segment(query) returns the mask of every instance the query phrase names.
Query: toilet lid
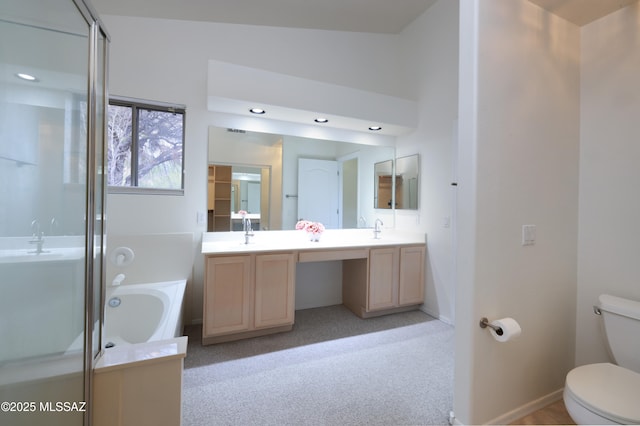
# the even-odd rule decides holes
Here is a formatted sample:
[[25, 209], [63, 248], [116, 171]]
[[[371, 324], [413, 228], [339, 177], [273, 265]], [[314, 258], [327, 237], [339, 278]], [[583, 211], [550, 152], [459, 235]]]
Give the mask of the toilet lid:
[[580, 366], [570, 371], [566, 378], [566, 386], [578, 403], [599, 415], [622, 424], [640, 424], [640, 374], [610, 363], [600, 363]]

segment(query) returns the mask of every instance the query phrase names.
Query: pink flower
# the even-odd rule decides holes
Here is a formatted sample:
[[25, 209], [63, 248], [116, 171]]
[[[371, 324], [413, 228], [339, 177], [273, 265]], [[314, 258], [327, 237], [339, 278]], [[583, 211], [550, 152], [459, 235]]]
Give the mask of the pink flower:
[[318, 222], [311, 222], [306, 228], [307, 232], [318, 234], [322, 233], [325, 229], [323, 224]]
[[243, 210], [239, 210], [238, 213], [240, 216], [245, 217], [247, 215], [247, 211]]
[[306, 230], [309, 224], [313, 223], [312, 222], [304, 220], [301, 220], [296, 223], [295, 228], [297, 230]]

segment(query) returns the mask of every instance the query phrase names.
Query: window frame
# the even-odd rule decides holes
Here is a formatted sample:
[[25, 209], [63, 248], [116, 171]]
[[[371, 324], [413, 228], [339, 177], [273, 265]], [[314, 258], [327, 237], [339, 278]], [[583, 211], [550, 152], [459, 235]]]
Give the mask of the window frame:
[[[108, 106], [114, 105], [132, 108], [131, 176], [132, 185], [128, 186], [119, 186], [107, 185], [107, 191], [111, 194], [141, 194], [164, 195], [174, 195], [183, 196], [185, 183], [185, 154], [186, 142], [185, 138], [186, 126], [186, 107], [185, 105], [139, 99], [135, 98], [113, 95], [109, 95]], [[182, 114], [183, 119], [182, 136], [181, 179], [181, 188], [177, 189], [165, 188], [151, 188], [138, 186], [138, 152], [139, 148], [138, 143], [138, 109], [143, 109]], [[109, 113], [107, 109], [107, 121]], [[106, 141], [109, 141], [107, 134]]]

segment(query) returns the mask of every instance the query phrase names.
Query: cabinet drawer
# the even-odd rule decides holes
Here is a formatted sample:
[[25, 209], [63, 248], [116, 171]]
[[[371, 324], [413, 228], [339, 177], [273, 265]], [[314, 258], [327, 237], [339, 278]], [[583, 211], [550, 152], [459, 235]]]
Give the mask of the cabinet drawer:
[[368, 258], [368, 251], [367, 247], [362, 249], [327, 250], [300, 251], [299, 256], [299, 262], [317, 262], [324, 261], [343, 260], [364, 258]]

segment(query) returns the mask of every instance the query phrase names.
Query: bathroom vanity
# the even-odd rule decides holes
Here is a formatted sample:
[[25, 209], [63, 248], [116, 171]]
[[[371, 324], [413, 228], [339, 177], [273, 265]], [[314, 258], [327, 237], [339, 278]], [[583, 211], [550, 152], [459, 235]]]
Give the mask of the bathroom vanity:
[[291, 330], [294, 325], [296, 264], [307, 262], [342, 261], [342, 294], [343, 304], [361, 318], [383, 315], [417, 308], [424, 300], [425, 235], [414, 232], [386, 230], [376, 239], [371, 229], [326, 230], [319, 242], [311, 242], [304, 231], [271, 231], [255, 232], [246, 245], [243, 232], [203, 233], [202, 252], [205, 256], [205, 272], [203, 316], [203, 344], [211, 344]]

